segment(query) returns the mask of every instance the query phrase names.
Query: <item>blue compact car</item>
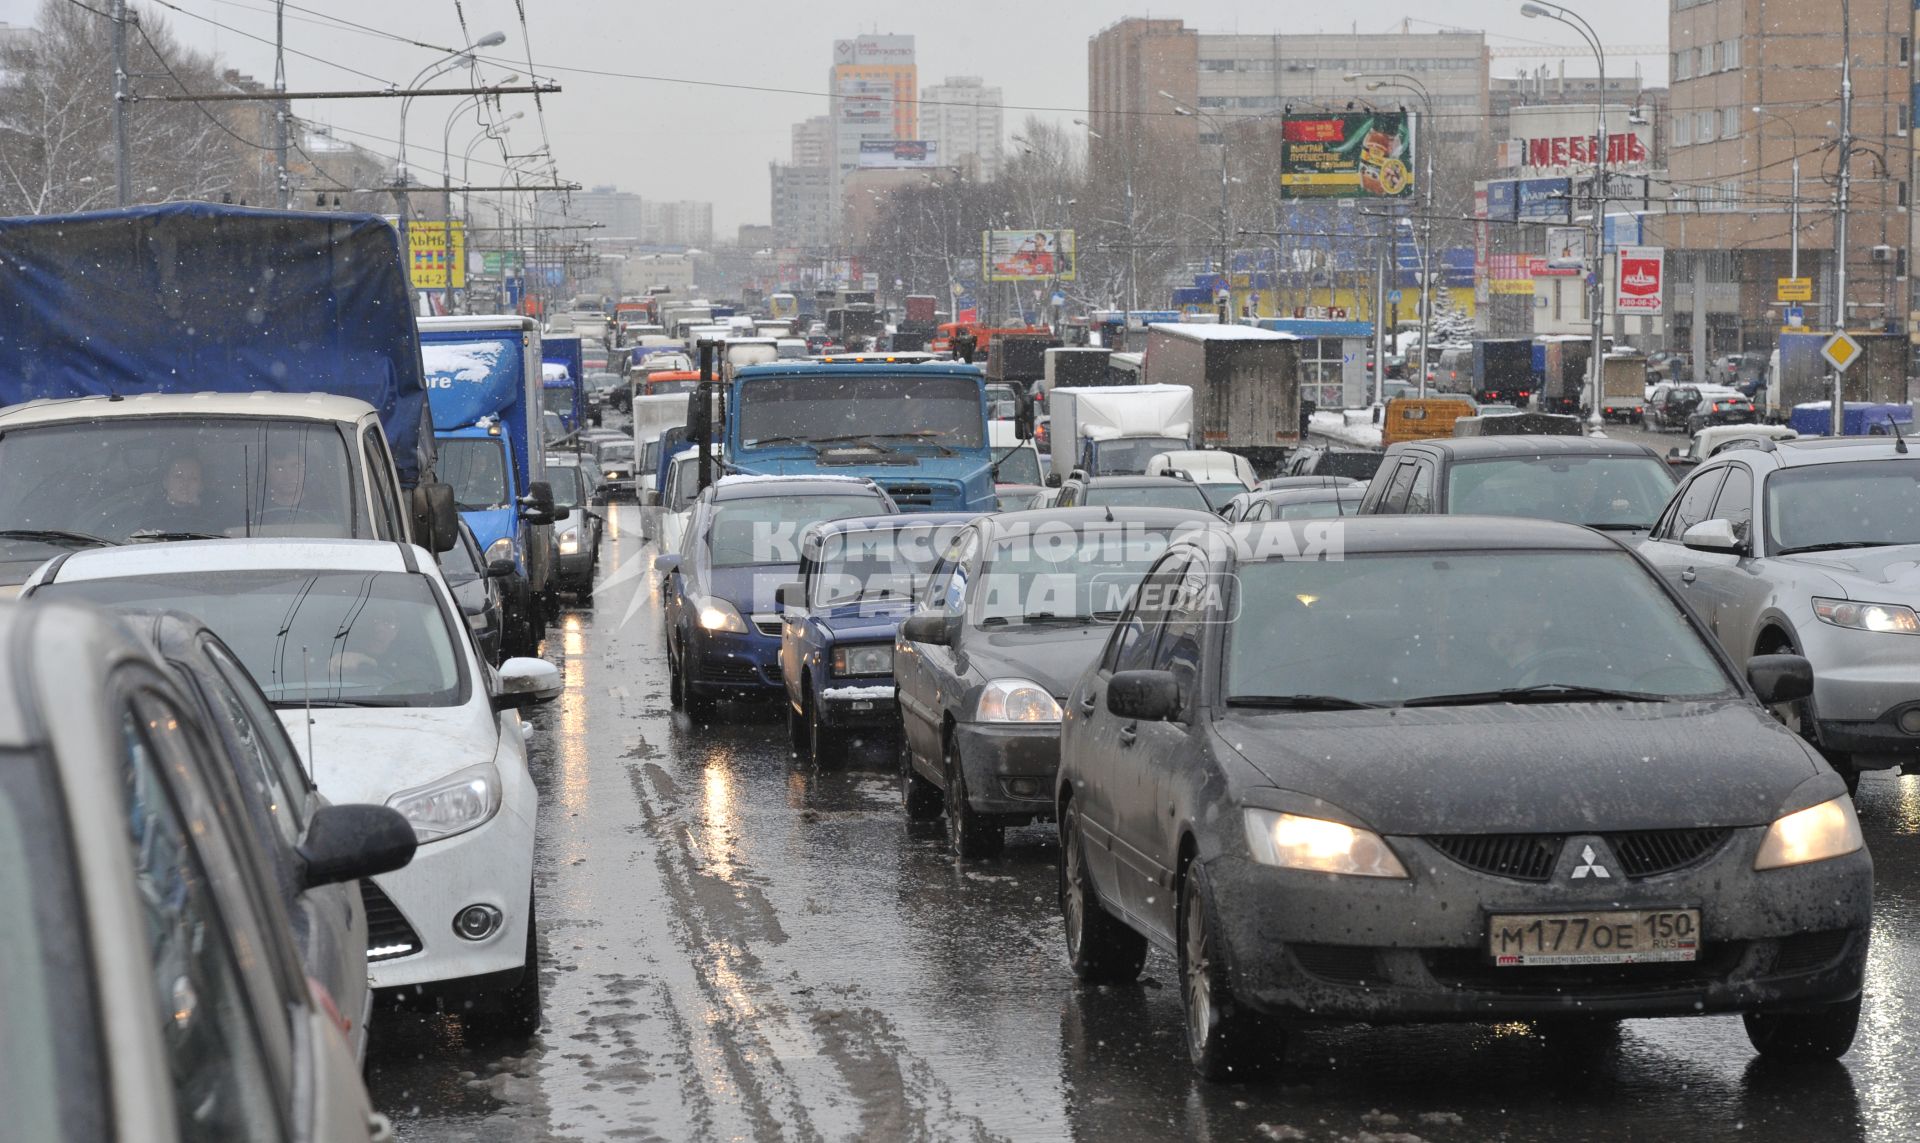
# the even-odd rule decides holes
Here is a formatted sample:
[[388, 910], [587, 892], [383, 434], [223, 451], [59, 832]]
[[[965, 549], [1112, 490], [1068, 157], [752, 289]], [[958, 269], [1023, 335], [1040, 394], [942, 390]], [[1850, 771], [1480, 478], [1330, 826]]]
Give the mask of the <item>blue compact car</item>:
[[863, 730], [895, 725], [892, 653], [897, 625], [912, 611], [915, 598], [947, 544], [979, 513], [953, 512], [850, 518], [818, 524], [803, 537], [798, 581], [781, 588], [782, 619], [779, 669], [786, 691], [789, 727], [795, 755], [827, 765], [841, 761], [848, 739]]
[[776, 599], [777, 589], [795, 577], [800, 561], [800, 540], [809, 527], [823, 520], [896, 513], [894, 502], [873, 482], [864, 478], [727, 476], [708, 487], [694, 504], [680, 553], [658, 556], [654, 568], [663, 575], [672, 706], [700, 715], [718, 698], [771, 698], [781, 690], [780, 653], [782, 626]]

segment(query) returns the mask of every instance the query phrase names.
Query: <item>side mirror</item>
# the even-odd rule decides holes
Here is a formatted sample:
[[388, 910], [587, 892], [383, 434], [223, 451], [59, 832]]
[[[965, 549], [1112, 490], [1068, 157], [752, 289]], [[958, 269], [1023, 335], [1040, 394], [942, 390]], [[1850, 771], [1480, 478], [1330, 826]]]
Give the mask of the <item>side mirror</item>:
[[1049, 473], [1045, 479], [1045, 485], [1050, 488], [1059, 488], [1062, 484], [1062, 479], [1059, 473]]
[[1732, 523], [1723, 519], [1713, 519], [1700, 522], [1686, 529], [1682, 536], [1682, 545], [1691, 550], [1713, 553], [1743, 555], [1747, 554], [1747, 542], [1738, 536]]
[[353, 881], [403, 868], [410, 862], [417, 848], [417, 838], [411, 823], [397, 811], [387, 806], [363, 804], [326, 805], [315, 811], [297, 851], [303, 863], [301, 878], [304, 889]]
[[779, 586], [776, 590], [776, 604], [789, 611], [804, 611], [806, 604], [804, 584], [797, 582], [791, 582]]
[[1750, 684], [1763, 704], [1772, 705], [1800, 700], [1812, 696], [1815, 676], [1809, 660], [1799, 655], [1773, 654], [1755, 656], [1748, 661], [1747, 674]]
[[663, 575], [669, 575], [679, 572], [681, 565], [681, 556], [676, 553], [662, 553], [655, 557], [653, 567], [656, 573]]
[[642, 507], [656, 507], [660, 505], [660, 495], [658, 491], [649, 489], [641, 491], [639, 502]]
[[1014, 420], [1015, 436], [1018, 441], [1032, 440], [1035, 430], [1035, 405], [1033, 396], [1022, 387], [1017, 393], [1016, 407]]
[[901, 625], [899, 631], [900, 638], [905, 641], [937, 646], [951, 645], [946, 616], [938, 613], [922, 613], [907, 618]]
[[696, 385], [688, 397], [688, 408], [685, 422], [686, 426], [685, 440], [696, 445], [707, 442], [712, 433], [711, 400], [705, 387]]
[[451, 485], [441, 482], [425, 482], [415, 486], [409, 497], [409, 508], [415, 541], [436, 553], [449, 552], [458, 542], [458, 513]]
[[520, 709], [556, 698], [561, 692], [561, 683], [557, 668], [547, 660], [525, 657], [507, 659], [498, 669], [499, 691], [491, 698], [494, 710]]
[[551, 485], [543, 480], [529, 483], [527, 496], [522, 497], [520, 517], [529, 523], [537, 525], [553, 523], [560, 515], [556, 512]]
[[510, 578], [518, 574], [518, 568], [515, 562], [511, 559], [502, 558], [493, 560], [486, 565], [485, 574], [488, 578]]
[[1106, 692], [1106, 702], [1109, 712], [1119, 717], [1145, 721], [1164, 721], [1173, 717], [1180, 710], [1178, 684], [1170, 672], [1150, 670], [1116, 672], [1109, 680]]

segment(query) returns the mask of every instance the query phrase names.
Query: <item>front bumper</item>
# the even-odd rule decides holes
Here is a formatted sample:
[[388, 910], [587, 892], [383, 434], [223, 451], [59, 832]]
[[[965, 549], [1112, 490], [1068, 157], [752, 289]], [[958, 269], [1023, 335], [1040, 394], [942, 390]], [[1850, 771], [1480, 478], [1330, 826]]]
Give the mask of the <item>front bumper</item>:
[[[1733, 1012], [1809, 1010], [1850, 999], [1861, 991], [1870, 922], [1872, 863], [1866, 852], [1801, 867], [1757, 873], [1750, 868], [1763, 830], [1740, 830], [1712, 857], [1683, 871], [1647, 878], [1525, 883], [1468, 870], [1418, 839], [1394, 838], [1392, 844], [1415, 877], [1401, 881], [1340, 877], [1271, 868], [1237, 857], [1215, 859], [1207, 867], [1234, 995], [1259, 1010], [1287, 1016], [1375, 1022], [1526, 1019], [1573, 1015], [1633, 1017]], [[1697, 961], [1630, 965], [1496, 967], [1487, 953], [1487, 914], [1678, 907], [1700, 908], [1703, 939]]]
[[814, 694], [816, 716], [823, 725], [842, 728], [892, 727], [897, 721], [894, 688], [890, 676], [830, 678]]
[[1029, 816], [1044, 820], [1053, 817], [1052, 793], [1060, 755], [1060, 728], [1058, 723], [1035, 725], [984, 723], [958, 723], [953, 732], [971, 808], [982, 814]]
[[751, 629], [745, 633], [708, 631], [694, 624], [688, 637], [682, 669], [693, 692], [704, 698], [762, 698], [785, 692], [779, 660], [780, 640]]
[[[447, 839], [422, 845], [406, 868], [372, 878], [416, 939], [420, 949], [407, 955], [368, 960], [369, 983], [377, 990], [443, 984], [478, 977], [517, 973], [525, 963], [534, 843], [531, 809], [506, 804], [483, 826]], [[454, 934], [453, 920], [460, 911], [473, 904], [492, 906], [503, 915], [499, 928], [482, 940], [472, 942]], [[376, 932], [370, 924], [370, 951], [395, 938], [394, 925], [383, 925]]]
[[1920, 757], [1920, 735], [1906, 733], [1897, 726], [1899, 715], [1920, 705], [1920, 641], [1911, 636], [1839, 629], [1810, 620], [1800, 626], [1806, 652], [1815, 664], [1814, 712], [1823, 749], [1878, 757], [1887, 765]]

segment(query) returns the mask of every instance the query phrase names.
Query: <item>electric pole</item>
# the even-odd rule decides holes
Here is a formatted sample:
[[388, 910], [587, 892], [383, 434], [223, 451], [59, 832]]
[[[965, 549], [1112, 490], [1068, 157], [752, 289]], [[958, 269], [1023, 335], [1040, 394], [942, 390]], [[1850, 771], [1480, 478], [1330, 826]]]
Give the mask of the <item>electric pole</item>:
[[112, 46], [114, 73], [113, 123], [115, 139], [115, 166], [117, 205], [124, 208], [129, 205], [131, 196], [130, 149], [127, 115], [129, 101], [127, 51], [127, 23], [129, 18], [125, 0], [113, 0], [112, 15]]
[[[1842, 48], [1840, 138], [1838, 148], [1839, 164], [1835, 234], [1834, 329], [1844, 331], [1847, 325], [1847, 253], [1850, 200], [1850, 164], [1853, 141], [1851, 118], [1853, 95], [1851, 75], [1850, 20], [1849, 4], [1842, 0]], [[1837, 437], [1844, 434], [1843, 372], [1835, 369], [1832, 378], [1830, 435]]]
[[288, 105], [284, 98], [286, 90], [286, 76], [284, 54], [284, 20], [285, 0], [276, 0], [275, 7], [276, 22], [274, 91], [281, 97], [274, 105], [276, 179], [280, 208], [291, 209], [292, 195], [288, 164], [289, 136]]

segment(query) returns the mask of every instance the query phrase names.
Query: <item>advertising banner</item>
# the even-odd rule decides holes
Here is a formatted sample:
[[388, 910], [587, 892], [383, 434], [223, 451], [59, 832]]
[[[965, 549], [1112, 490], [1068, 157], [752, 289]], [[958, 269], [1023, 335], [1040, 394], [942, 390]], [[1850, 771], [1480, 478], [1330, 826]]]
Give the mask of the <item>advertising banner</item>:
[[1280, 181], [1282, 198], [1411, 198], [1415, 189], [1415, 134], [1413, 118], [1404, 112], [1350, 112], [1331, 114], [1298, 114], [1284, 116]]
[[1516, 187], [1516, 215], [1519, 220], [1569, 222], [1571, 215], [1571, 180], [1564, 178], [1518, 180]]
[[1488, 183], [1486, 192], [1487, 200], [1485, 217], [1492, 220], [1514, 221], [1517, 217], [1516, 209], [1517, 195], [1517, 183], [1513, 180], [1496, 180]]
[[1535, 291], [1529, 269], [1529, 256], [1517, 254], [1493, 254], [1489, 260], [1488, 286], [1490, 294], [1500, 296], [1532, 296]]
[[464, 288], [466, 284], [466, 257], [463, 222], [453, 222], [450, 244], [447, 222], [411, 222], [408, 227], [409, 269], [412, 286], [417, 290], [447, 289], [450, 272], [454, 289]]
[[1618, 313], [1646, 316], [1660, 316], [1663, 312], [1663, 247], [1623, 247], [1618, 251], [1617, 282], [1615, 309]]
[[1044, 230], [983, 230], [982, 277], [989, 282], [1012, 282], [1046, 280], [1072, 281], [1076, 278], [1075, 233], [1072, 229]]
[[884, 140], [866, 139], [860, 141], [857, 166], [864, 169], [881, 168], [938, 168], [938, 141], [914, 140]]

